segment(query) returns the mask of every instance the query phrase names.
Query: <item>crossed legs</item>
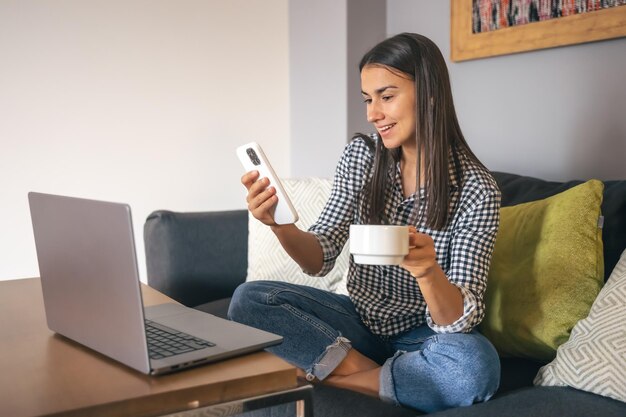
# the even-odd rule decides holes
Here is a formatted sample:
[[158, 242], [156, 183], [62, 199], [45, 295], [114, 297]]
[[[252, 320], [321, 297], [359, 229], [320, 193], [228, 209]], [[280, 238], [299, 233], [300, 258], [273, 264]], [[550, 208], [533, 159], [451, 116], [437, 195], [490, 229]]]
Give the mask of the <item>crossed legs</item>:
[[280, 282], [257, 281], [244, 284], [237, 289], [232, 299], [229, 315], [233, 320], [282, 335], [284, 339], [282, 344], [267, 349], [302, 369], [301, 375], [308, 380], [316, 379], [327, 385], [348, 389], [428, 412], [485, 400], [491, 397], [499, 384], [499, 360], [496, 351], [485, 338], [478, 334], [436, 334], [425, 325], [384, 342], [363, 325], [349, 298], [313, 288]]

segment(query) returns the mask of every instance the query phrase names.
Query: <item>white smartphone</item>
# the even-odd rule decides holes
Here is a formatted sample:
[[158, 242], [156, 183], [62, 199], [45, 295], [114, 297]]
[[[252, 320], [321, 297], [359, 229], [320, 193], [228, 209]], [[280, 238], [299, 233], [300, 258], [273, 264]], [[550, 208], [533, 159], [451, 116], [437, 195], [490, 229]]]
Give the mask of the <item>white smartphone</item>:
[[255, 170], [259, 171], [259, 178], [268, 177], [271, 186], [275, 187], [278, 200], [274, 212], [274, 221], [279, 225], [296, 223], [298, 220], [298, 215], [295, 209], [270, 163], [259, 144], [252, 142], [238, 147], [236, 151], [238, 157], [247, 172]]

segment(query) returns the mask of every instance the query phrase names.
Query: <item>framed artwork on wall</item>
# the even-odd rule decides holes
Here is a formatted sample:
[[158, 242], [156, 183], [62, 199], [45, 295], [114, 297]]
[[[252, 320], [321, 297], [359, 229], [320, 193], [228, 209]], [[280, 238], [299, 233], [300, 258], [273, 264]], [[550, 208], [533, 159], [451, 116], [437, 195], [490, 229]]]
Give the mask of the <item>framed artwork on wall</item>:
[[[456, 0], [451, 0], [451, 60], [455, 62], [554, 47], [602, 40], [626, 36], [626, 1], [621, 0]], [[517, 7], [514, 12], [532, 15], [530, 22], [526, 17], [518, 25], [512, 17], [512, 7]], [[551, 13], [554, 17], [542, 15], [546, 8], [551, 8]], [[566, 6], [572, 8], [565, 10], [553, 8]], [[596, 3], [605, 7], [596, 9]]]

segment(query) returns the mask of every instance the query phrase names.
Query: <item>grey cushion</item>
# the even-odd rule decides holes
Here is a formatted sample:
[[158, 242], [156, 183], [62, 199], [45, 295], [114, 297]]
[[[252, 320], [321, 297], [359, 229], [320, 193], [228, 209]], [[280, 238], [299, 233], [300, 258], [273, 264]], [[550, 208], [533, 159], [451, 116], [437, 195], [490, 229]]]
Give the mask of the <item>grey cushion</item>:
[[591, 417], [626, 417], [626, 404], [615, 400], [566, 387], [532, 387], [511, 392], [482, 404], [476, 404], [470, 407], [462, 407], [429, 415], [435, 417]]
[[227, 315], [228, 310], [231, 299], [231, 297], [229, 297], [206, 303], [202, 304], [194, 307], [194, 308], [216, 316], [226, 319], [228, 318]]
[[[428, 415], [435, 417], [590, 417], [626, 417], [626, 404], [612, 399], [565, 387], [528, 387], [504, 394], [484, 403], [441, 411]], [[316, 386], [314, 392], [314, 412], [316, 417], [370, 416], [385, 417], [404, 417], [422, 415], [418, 412], [384, 403], [374, 398], [349, 391], [321, 386]]]
[[315, 417], [350, 417], [348, 416], [361, 417], [373, 416], [382, 417], [407, 417], [420, 415], [423, 414], [416, 411], [386, 403], [376, 398], [343, 389], [333, 388], [322, 385], [317, 385], [314, 389], [313, 400]]
[[240, 210], [216, 212], [182, 213], [161, 210], [151, 213], [144, 226], [144, 235], [148, 281], [149, 285], [187, 306], [193, 306], [231, 296], [237, 286], [245, 281], [247, 266], [247, 251], [248, 217], [246, 210]]

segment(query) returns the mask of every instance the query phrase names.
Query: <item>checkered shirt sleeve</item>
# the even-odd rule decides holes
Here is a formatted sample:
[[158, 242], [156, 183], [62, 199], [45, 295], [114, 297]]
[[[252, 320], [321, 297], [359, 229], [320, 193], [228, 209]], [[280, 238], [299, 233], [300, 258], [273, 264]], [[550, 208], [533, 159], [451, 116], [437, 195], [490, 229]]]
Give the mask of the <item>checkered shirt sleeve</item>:
[[357, 221], [357, 211], [362, 195], [362, 191], [373, 163], [373, 159], [367, 147], [361, 139], [348, 144], [341, 157], [336, 169], [330, 196], [316, 223], [310, 227], [309, 231], [315, 234], [321, 244], [324, 256], [324, 262], [321, 270], [311, 276], [324, 276], [333, 269], [336, 260], [349, 237], [349, 226]]
[[429, 326], [438, 333], [463, 332], [469, 332], [482, 321], [485, 311], [483, 299], [486, 288], [488, 273], [499, 222], [500, 194], [497, 187], [486, 187], [478, 184], [474, 183], [465, 187], [460, 198], [463, 206], [457, 211], [452, 227], [450, 253], [448, 268], [444, 271], [450, 282], [457, 286], [462, 293], [464, 304], [464, 311], [461, 317], [451, 324], [446, 326], [440, 326], [433, 322], [427, 307], [426, 312], [426, 319]]

